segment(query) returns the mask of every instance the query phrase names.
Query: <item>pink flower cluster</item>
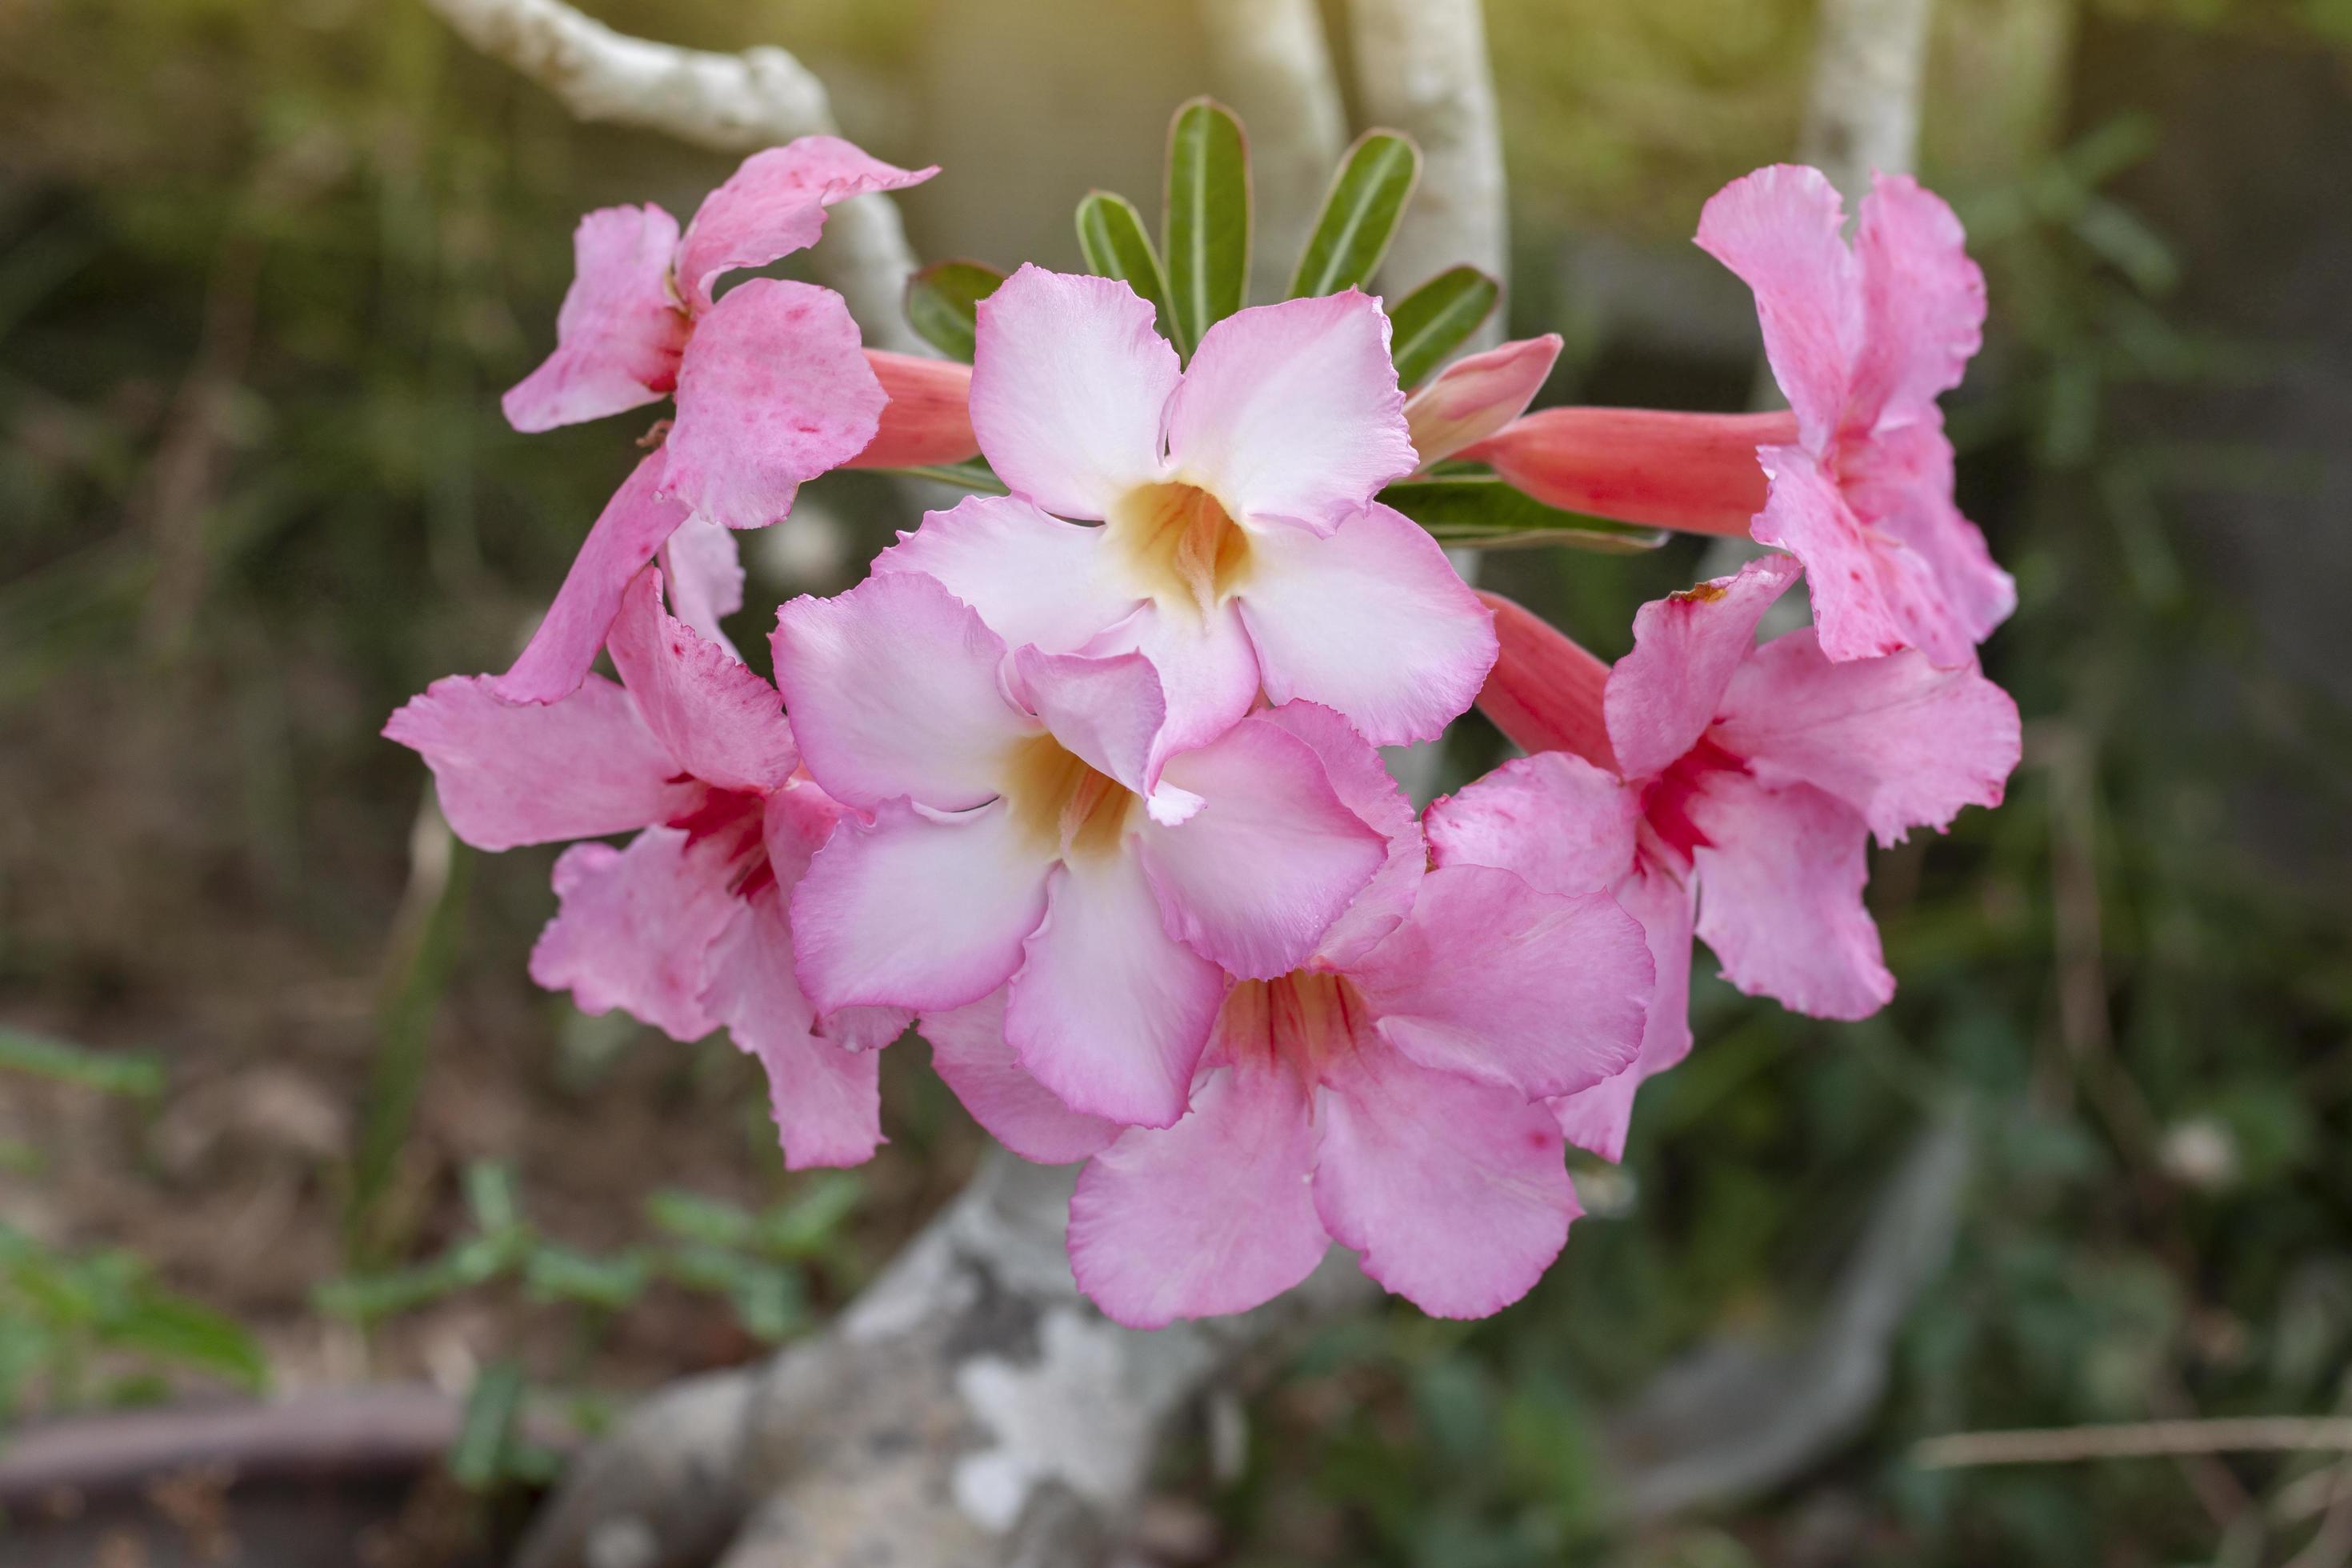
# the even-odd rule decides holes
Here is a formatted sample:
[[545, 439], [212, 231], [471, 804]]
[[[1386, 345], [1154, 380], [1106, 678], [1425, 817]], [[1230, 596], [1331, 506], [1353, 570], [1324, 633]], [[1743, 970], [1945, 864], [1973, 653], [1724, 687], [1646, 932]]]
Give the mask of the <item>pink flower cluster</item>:
[[[1757, 285], [1770, 351], [1799, 405], [1790, 440], [1738, 424], [1759, 491], [1758, 531], [1794, 552], [1641, 609], [1633, 653], [1612, 670], [1517, 606], [1472, 594], [1426, 531], [1378, 500], [1383, 488], [1448, 455], [1482, 457], [1536, 493], [1613, 483], [1528, 405], [1559, 341], [1518, 342], [1462, 361], [1407, 401], [1380, 301], [1355, 292], [1246, 309], [1216, 324], [1184, 364], [1125, 283], [1023, 268], [980, 306], [967, 398], [958, 370], [863, 352], [837, 297], [756, 278], [714, 300], [713, 279], [813, 241], [830, 201], [922, 178], [815, 138], [751, 159], [684, 230], [653, 207], [591, 215], [553, 356], [507, 399], [525, 429], [677, 397], [675, 422], [600, 519], [532, 645], [506, 676], [445, 679], [394, 714], [386, 732], [426, 758], [457, 835], [482, 848], [570, 840], [531, 973], [593, 1012], [617, 1006], [683, 1040], [723, 1027], [764, 1064], [788, 1165], [855, 1163], [880, 1142], [875, 1056], [912, 1021], [973, 1117], [1019, 1155], [1086, 1164], [1069, 1216], [1076, 1282], [1111, 1317], [1137, 1327], [1251, 1308], [1298, 1282], [1337, 1241], [1378, 1281], [1436, 1315], [1480, 1316], [1522, 1296], [1557, 1257], [1578, 1209], [1563, 1144], [1618, 1157], [1637, 1085], [1689, 1049], [1685, 1004], [1694, 932], [1738, 985], [1823, 1017], [1864, 1016], [1893, 992], [1862, 897], [1865, 846], [1997, 802], [2019, 751], [2016, 710], [1974, 667], [1973, 644], [2000, 615], [1980, 541], [1957, 517], [1934, 400], [1973, 347], [1980, 293], [1941, 205], [1907, 184], [1882, 186], [1849, 254], [1811, 172], [1766, 170], [1717, 198], [1701, 237]], [[779, 608], [772, 686], [740, 661], [717, 627], [741, 592], [725, 530], [774, 521], [802, 480], [841, 463], [951, 460], [976, 447], [1007, 490], [925, 515], [848, 593]], [[1417, 815], [1374, 748], [1434, 737], [1476, 701], [1530, 753]], [[1763, 611], [1805, 574], [1822, 625], [1755, 645]], [[620, 680], [590, 673], [601, 644]]]

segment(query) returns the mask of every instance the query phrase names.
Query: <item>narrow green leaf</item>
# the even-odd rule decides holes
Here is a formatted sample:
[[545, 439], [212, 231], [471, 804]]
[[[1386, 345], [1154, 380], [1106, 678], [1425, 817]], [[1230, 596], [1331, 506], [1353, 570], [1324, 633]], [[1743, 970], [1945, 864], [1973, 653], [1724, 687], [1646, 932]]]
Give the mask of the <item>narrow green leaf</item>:
[[1630, 553], [1654, 548], [1666, 539], [1667, 531], [1562, 510], [1541, 503], [1495, 477], [1478, 475], [1408, 480], [1386, 487], [1377, 499], [1409, 516], [1447, 547], [1474, 549], [1549, 545], [1613, 553]]
[[1090, 191], [1076, 208], [1077, 237], [1087, 266], [1094, 275], [1124, 280], [1154, 307], [1161, 334], [1174, 341], [1174, 322], [1167, 275], [1138, 210], [1125, 198], [1112, 192]]
[[1251, 239], [1251, 185], [1245, 138], [1239, 121], [1221, 104], [1202, 97], [1180, 107], [1171, 126], [1163, 230], [1176, 331], [1171, 335], [1181, 354], [1188, 358], [1210, 327], [1245, 304]]
[[905, 307], [909, 324], [927, 342], [950, 358], [968, 363], [974, 358], [977, 303], [990, 296], [1006, 275], [980, 262], [952, 259], [934, 263], [917, 271], [908, 279]]
[[571, 1301], [607, 1310], [618, 1310], [633, 1303], [645, 1290], [651, 1278], [650, 1259], [643, 1252], [635, 1250], [604, 1258], [555, 1244], [542, 1244], [533, 1249], [525, 1262], [524, 1279], [527, 1291], [535, 1300], [545, 1301]]
[[806, 1193], [790, 1204], [770, 1212], [762, 1220], [763, 1239], [770, 1252], [786, 1258], [804, 1258], [821, 1252], [832, 1240], [863, 1195], [863, 1184], [856, 1177], [844, 1173], [830, 1173], [818, 1177]]
[[683, 1190], [670, 1189], [655, 1193], [646, 1201], [647, 1215], [657, 1226], [684, 1240], [723, 1248], [745, 1248], [757, 1245], [759, 1225], [752, 1215], [738, 1206]]
[[1421, 163], [1420, 149], [1408, 138], [1396, 132], [1374, 130], [1359, 138], [1337, 171], [1313, 232], [1297, 264], [1289, 291], [1292, 299], [1330, 294], [1367, 283], [1378, 269], [1417, 183]]
[[504, 1478], [506, 1456], [510, 1444], [524, 1390], [523, 1373], [518, 1363], [501, 1359], [484, 1366], [476, 1378], [467, 1402], [459, 1432], [447, 1456], [448, 1469], [458, 1484], [474, 1492], [488, 1490]]
[[487, 1236], [514, 1228], [520, 1217], [511, 1169], [503, 1163], [487, 1160], [471, 1162], [463, 1172], [463, 1185], [467, 1205], [477, 1227]]
[[1391, 309], [1392, 354], [1402, 386], [1412, 387], [1426, 378], [1475, 330], [1495, 307], [1501, 290], [1496, 279], [1467, 265], [1456, 265], [1422, 283]]
[[268, 1362], [255, 1338], [236, 1321], [194, 1301], [158, 1291], [145, 1297], [101, 1336], [110, 1346], [208, 1373], [252, 1392], [261, 1391], [268, 1380]]
[[101, 1052], [64, 1041], [0, 1027], [0, 1069], [13, 1070], [106, 1092], [146, 1099], [160, 1097], [166, 1084], [162, 1058], [145, 1052]]

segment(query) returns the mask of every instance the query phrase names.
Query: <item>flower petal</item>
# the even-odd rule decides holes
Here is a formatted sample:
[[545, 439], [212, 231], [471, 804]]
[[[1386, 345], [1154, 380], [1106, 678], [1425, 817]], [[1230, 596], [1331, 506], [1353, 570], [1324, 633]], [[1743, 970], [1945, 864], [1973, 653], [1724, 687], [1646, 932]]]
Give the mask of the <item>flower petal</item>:
[[750, 668], [668, 615], [663, 608], [659, 569], [647, 567], [630, 588], [614, 620], [607, 644], [616, 668], [642, 716], [681, 770], [722, 789], [761, 794], [781, 785], [798, 765], [797, 752], [776, 690]]
[[1103, 529], [1065, 522], [1013, 496], [971, 496], [947, 510], [927, 512], [918, 529], [876, 556], [874, 572], [928, 574], [976, 611], [986, 625], [1013, 648], [1031, 644], [1049, 653], [1080, 652], [1096, 636], [1131, 615], [1139, 600], [1110, 581], [1102, 556]]
[[1374, 1013], [1378, 1033], [1421, 1066], [1510, 1087], [1530, 1100], [1572, 1093], [1612, 1077], [1635, 1060], [1654, 987], [1655, 971], [1640, 925], [1604, 890], [1567, 897], [1537, 890], [1509, 870], [1457, 864], [1429, 873], [1404, 923], [1349, 967], [1349, 975]]
[[1908, 175], [1878, 174], [1863, 201], [1854, 241], [1865, 326], [1861, 353], [1854, 366], [1849, 422], [1869, 428], [1886, 421], [1906, 422], [1963, 380], [1968, 362], [1979, 349], [1986, 306], [1984, 276], [1966, 254], [1964, 231], [1948, 205]]
[[1547, 380], [1563, 344], [1559, 334], [1553, 333], [1510, 342], [1460, 359], [1408, 397], [1402, 408], [1410, 437], [1423, 468], [1494, 435], [1520, 416]]
[[1738, 667], [1753, 653], [1756, 628], [1770, 606], [1800, 574], [1798, 564], [1785, 557], [1769, 556], [1748, 563], [1738, 573], [1647, 604], [1635, 613], [1633, 649], [1614, 666], [1602, 700], [1607, 724], [1622, 777], [1638, 782], [1661, 773], [1691, 749], [1720, 710], [1722, 698]]
[[583, 216], [574, 235], [575, 276], [558, 311], [558, 346], [545, 362], [504, 395], [501, 407], [518, 431], [535, 432], [604, 416], [658, 400], [675, 386], [679, 359], [689, 332], [689, 321], [670, 294], [667, 277], [679, 232], [675, 219], [658, 206], [601, 208]]
[[1344, 968], [1351, 959], [1394, 930], [1412, 906], [1428, 864], [1428, 851], [1415, 811], [1379, 754], [1337, 712], [1311, 702], [1294, 702], [1265, 711], [1263, 721], [1279, 727], [1313, 748], [1342, 805], [1387, 840], [1386, 859], [1321, 941], [1315, 957], [1333, 968]]
[[1509, 870], [1540, 891], [1565, 896], [1612, 889], [1634, 868], [1641, 796], [1612, 774], [1566, 752], [1549, 752], [1507, 763], [1456, 794], [1432, 803], [1423, 818], [1433, 866], [1481, 865]]
[[1244, 1311], [1276, 1297], [1311, 1274], [1330, 1246], [1309, 1189], [1317, 1138], [1297, 1075], [1274, 1066], [1224, 1068], [1209, 1075], [1182, 1120], [1167, 1130], [1132, 1129], [1094, 1158], [1080, 1176], [1070, 1206], [1068, 1249], [1078, 1287], [1115, 1321], [1135, 1329], [1160, 1328], [1174, 1321]]
[[491, 684], [497, 696], [512, 702], [550, 703], [575, 690], [589, 673], [629, 583], [689, 515], [689, 508], [662, 493], [667, 454], [658, 449], [644, 458], [612, 497], [588, 533], [545, 616], [513, 666]]
[[1005, 993], [1001, 990], [963, 1007], [926, 1014], [918, 1026], [930, 1047], [933, 1068], [982, 1129], [1019, 1157], [1041, 1163], [1067, 1163], [1087, 1158], [1109, 1143], [1122, 1131], [1118, 1123], [1074, 1111], [1028, 1073], [1005, 1037]]
[[908, 171], [880, 162], [838, 136], [811, 135], [753, 153], [700, 205], [677, 248], [676, 270], [680, 291], [698, 316], [711, 307], [711, 285], [727, 269], [760, 267], [814, 244], [823, 231], [825, 206], [866, 193], [899, 189], [929, 179], [937, 167]]
[[1689, 886], [1647, 860], [1616, 888], [1619, 904], [1643, 926], [1657, 978], [1644, 1024], [1640, 1054], [1632, 1066], [1591, 1089], [1548, 1102], [1567, 1142], [1612, 1162], [1622, 1158], [1635, 1096], [1641, 1083], [1683, 1060], [1693, 1043], [1687, 1016], [1695, 899]]
[[1187, 606], [1169, 607], [1147, 602], [1088, 643], [1086, 651], [1099, 655], [1132, 650], [1142, 654], [1160, 674], [1168, 712], [1158, 744], [1160, 757], [1199, 747], [1219, 738], [1255, 705], [1261, 693], [1259, 660], [1237, 605], [1230, 602], [1202, 615]]
[[718, 1026], [701, 1003], [709, 952], [734, 918], [740, 902], [730, 890], [730, 859], [717, 838], [691, 839], [682, 829], [646, 827], [622, 851], [594, 842], [574, 845], [557, 859], [553, 880], [561, 907], [532, 949], [530, 977], [545, 989], [570, 991], [582, 1011], [599, 1016], [615, 1006], [681, 1041], [696, 1040]]
[[1872, 527], [1851, 509], [1847, 496], [1818, 463], [1796, 447], [1766, 447], [1762, 455], [1770, 479], [1767, 508], [1755, 520], [1753, 538], [1790, 551], [1807, 567], [1813, 617], [1824, 653], [1835, 660], [1872, 658], [1916, 646], [1938, 664], [1965, 664], [1974, 658], [1974, 641], [1953, 617], [1928, 560], [1889, 533]]
[[1155, 743], [1163, 725], [1165, 709], [1159, 675], [1148, 659], [1133, 652], [1107, 658], [1046, 654], [1033, 647], [1019, 648], [1013, 657], [1013, 675], [1029, 706], [1056, 742], [1088, 766], [1139, 795], [1150, 795], [1157, 786]]
[[1820, 170], [1779, 163], [1732, 181], [1706, 204], [1696, 242], [1748, 284], [1755, 295], [1767, 356], [1779, 384], [1799, 418], [1804, 446], [1822, 451], [1844, 421], [1853, 363], [1861, 351], [1864, 328], [1860, 268], [1842, 233], [1844, 212], [1838, 194]]
[[701, 319], [679, 365], [675, 423], [667, 438], [666, 490], [718, 522], [738, 529], [767, 526], [789, 513], [800, 483], [847, 462], [873, 441], [887, 398], [862, 352], [856, 326], [839, 295], [806, 283], [755, 278], [738, 287]]
[[742, 609], [746, 575], [732, 531], [701, 516], [690, 516], [673, 531], [657, 554], [672, 614], [698, 636], [740, 663], [742, 657], [723, 630], [722, 620]]
[[1757, 457], [1759, 447], [1795, 439], [1799, 424], [1791, 414], [1718, 415], [1612, 407], [1553, 407], [1526, 416], [1460, 454], [1466, 458], [1487, 462], [1511, 485], [1556, 508], [1639, 524], [1744, 538], [1765, 499], [1765, 479]]
[[1214, 324], [1202, 338], [1168, 405], [1168, 448], [1172, 477], [1209, 490], [1235, 520], [1259, 525], [1286, 521], [1327, 535], [1371, 500], [1374, 493], [1417, 465], [1389, 351], [1390, 323], [1376, 301], [1351, 289], [1340, 293], [1245, 309]]
[[971, 366], [953, 362], [868, 348], [865, 355], [887, 399], [874, 440], [845, 466], [862, 468], [939, 466], [963, 462], [979, 456], [979, 441], [972, 428], [970, 410]]
[[1255, 647], [1265, 692], [1277, 705], [1297, 697], [1339, 710], [1374, 744], [1399, 744], [1433, 738], [1470, 706], [1496, 659], [1497, 647], [1491, 614], [1461, 579], [1434, 539], [1402, 514], [1375, 502], [1324, 537], [1294, 528], [1265, 531], [1252, 540], [1250, 576], [1240, 595], [1241, 615]]
[[709, 975], [700, 1001], [705, 1010], [729, 1029], [739, 1047], [758, 1058], [768, 1078], [772, 1111], [789, 1170], [861, 1164], [883, 1141], [879, 1124], [878, 1055], [851, 1050], [814, 1034], [814, 1016], [793, 973], [791, 937], [778, 888], [769, 886], [749, 900], [738, 900], [735, 917], [710, 951]]
[[1862, 900], [1866, 877], [1866, 825], [1850, 806], [1804, 784], [1772, 789], [1739, 774], [1718, 772], [1692, 800], [1689, 816], [1709, 841], [1694, 851], [1699, 901], [1696, 932], [1717, 953], [1726, 977], [1743, 993], [1771, 996], [1791, 1010], [1820, 1017], [1851, 1019], [1870, 1016], [1892, 996], [1895, 984], [1884, 965], [1877, 931]]
[[1153, 308], [1123, 281], [1058, 274], [1025, 264], [979, 305], [970, 415], [982, 451], [1012, 492], [1061, 517], [1099, 521], [1128, 489], [1160, 477], [1162, 415], [1181, 374], [1177, 355], [1155, 330]]
[[1541, 617], [1499, 595], [1479, 592], [1478, 596], [1493, 616], [1499, 654], [1477, 698], [1478, 707], [1506, 736], [1527, 752], [1567, 751], [1613, 773], [1618, 764], [1608, 734], [1601, 704], [1611, 668]]
[[1147, 821], [1139, 829], [1138, 851], [1173, 935], [1239, 977], [1275, 978], [1302, 964], [1382, 865], [1389, 847], [1382, 835], [1345, 805], [1312, 747], [1266, 720], [1244, 719], [1215, 743], [1171, 759], [1163, 771], [1167, 783], [1202, 797], [1201, 810], [1177, 826]]
[[1883, 431], [1844, 453], [1837, 479], [1847, 507], [1869, 528], [1916, 553], [1937, 587], [1939, 614], [1921, 618], [1907, 627], [1911, 641], [1947, 666], [1969, 663], [1975, 644], [1982, 642], [2016, 607], [2015, 581], [1994, 562], [1981, 531], [1954, 505], [1953, 452], [1937, 419], [1924, 419], [1916, 425]]
[[457, 837], [477, 848], [495, 851], [528, 844], [600, 837], [664, 820], [681, 799], [670, 781], [678, 770], [621, 687], [592, 675], [572, 696], [545, 706], [499, 700], [486, 677], [445, 677], [391, 715], [382, 733], [422, 754], [435, 776], [441, 809]]
[[1525, 1295], [1558, 1255], [1579, 1208], [1565, 1166], [1560, 1134], [1549, 1111], [1504, 1089], [1420, 1067], [1368, 1031], [1328, 1067], [1318, 1107], [1321, 1133], [1312, 1195], [1329, 1235], [1358, 1251], [1364, 1273], [1433, 1316], [1465, 1318], [1488, 1315]]
[[860, 1005], [940, 1011], [975, 1001], [1004, 983], [1021, 963], [1022, 944], [1044, 916], [1049, 858], [1044, 858], [1002, 802], [955, 815], [933, 813], [901, 800], [882, 804], [870, 824], [845, 818], [814, 858], [789, 901], [801, 986], [824, 1015]]
[[1008, 990], [1005, 1029], [1023, 1067], [1073, 1110], [1124, 1124], [1166, 1127], [1183, 1114], [1190, 1085], [1224, 990], [1224, 978], [1213, 965], [1166, 934], [1158, 903], [1131, 854], [1073, 858], [1053, 874], [1045, 918], [1027, 942], [1024, 960]]
[[1874, 659], [1832, 663], [1821, 653], [1811, 628], [1798, 628], [1767, 643], [1736, 674], [1725, 699], [1719, 737], [1769, 787], [1801, 781], [1839, 798], [1861, 815], [1883, 846], [1900, 842], [1912, 826], [1945, 828], [1963, 806], [2000, 805], [2006, 779], [2021, 758], [2021, 723], [2015, 702], [1973, 667], [1938, 670], [1919, 652], [1908, 651]]
[[1005, 752], [1013, 742], [1037, 731], [1037, 724], [1005, 699], [998, 679], [1006, 647], [971, 607], [927, 575], [897, 573], [876, 575], [830, 600], [802, 595], [780, 607], [772, 645], [778, 681], [808, 770], [830, 795], [866, 811], [902, 795], [942, 810], [966, 809], [993, 798], [1001, 786]]

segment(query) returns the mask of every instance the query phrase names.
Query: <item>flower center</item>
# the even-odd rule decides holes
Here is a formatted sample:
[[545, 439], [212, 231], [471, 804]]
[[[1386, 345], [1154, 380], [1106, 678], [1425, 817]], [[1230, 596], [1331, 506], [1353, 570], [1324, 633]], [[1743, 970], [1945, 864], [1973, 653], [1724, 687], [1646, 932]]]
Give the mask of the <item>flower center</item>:
[[1644, 787], [1642, 805], [1645, 823], [1656, 839], [1672, 851], [1676, 867], [1689, 867], [1696, 848], [1713, 845], [1689, 815], [1693, 800], [1706, 790], [1709, 774], [1723, 772], [1748, 772], [1747, 764], [1715, 741], [1710, 734], [1703, 735], [1693, 748]]
[[1107, 521], [1111, 544], [1146, 593], [1160, 602], [1190, 600], [1205, 616], [1238, 587], [1249, 566], [1249, 538], [1216, 498], [1199, 487], [1180, 482], [1160, 482], [1136, 487], [1110, 509]]
[[1227, 996], [1218, 1032], [1234, 1056], [1265, 1063], [1286, 1063], [1311, 1086], [1327, 1062], [1353, 1048], [1358, 1031], [1370, 1026], [1372, 1012], [1349, 981], [1341, 974], [1318, 970], [1299, 970], [1270, 981], [1248, 980], [1237, 983]]
[[1116, 781], [1096, 770], [1049, 735], [1038, 735], [1016, 743], [1009, 762], [1003, 793], [1020, 829], [1030, 840], [1067, 858], [1097, 857], [1115, 851], [1121, 840], [1136, 795]]

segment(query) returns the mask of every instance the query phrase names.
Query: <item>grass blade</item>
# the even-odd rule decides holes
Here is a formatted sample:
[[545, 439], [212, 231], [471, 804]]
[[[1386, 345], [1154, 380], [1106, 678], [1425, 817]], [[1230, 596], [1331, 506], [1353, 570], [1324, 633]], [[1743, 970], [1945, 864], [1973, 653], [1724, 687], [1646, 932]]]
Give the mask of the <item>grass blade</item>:
[[101, 1052], [74, 1044], [0, 1026], [0, 1070], [16, 1071], [109, 1093], [152, 1100], [161, 1096], [166, 1084], [162, 1058], [147, 1052]]
[[1391, 309], [1392, 339], [1391, 350], [1401, 385], [1410, 388], [1426, 378], [1472, 334], [1494, 309], [1501, 292], [1497, 280], [1468, 265], [1458, 265], [1437, 274], [1415, 289]]
[[1315, 227], [1295, 269], [1289, 291], [1291, 299], [1326, 295], [1365, 285], [1378, 269], [1417, 183], [1422, 162], [1419, 149], [1410, 139], [1393, 132], [1369, 131], [1351, 147], [1336, 174]]
[[1222, 105], [1203, 97], [1181, 107], [1171, 126], [1163, 229], [1179, 353], [1188, 358], [1211, 326], [1242, 308], [1245, 300], [1251, 242], [1251, 190], [1245, 138], [1238, 120]]

